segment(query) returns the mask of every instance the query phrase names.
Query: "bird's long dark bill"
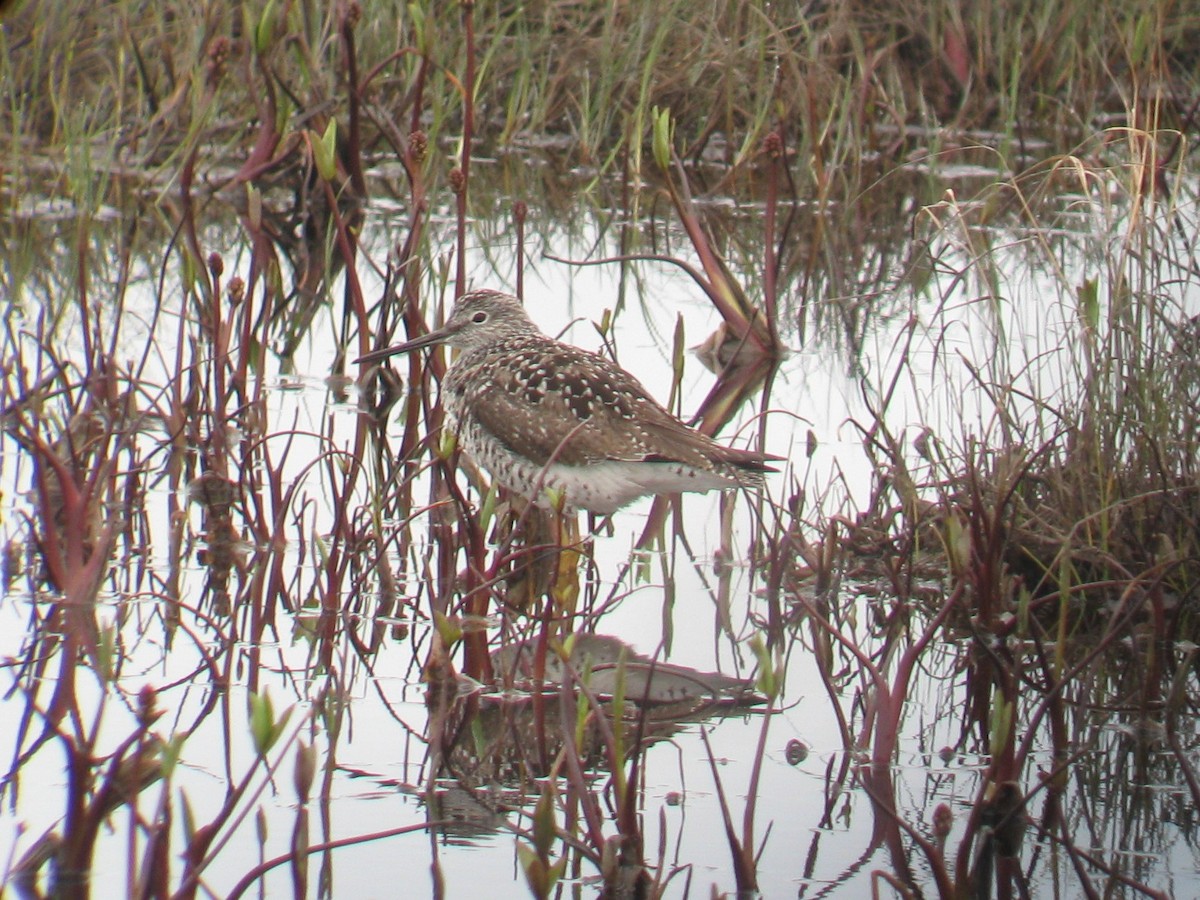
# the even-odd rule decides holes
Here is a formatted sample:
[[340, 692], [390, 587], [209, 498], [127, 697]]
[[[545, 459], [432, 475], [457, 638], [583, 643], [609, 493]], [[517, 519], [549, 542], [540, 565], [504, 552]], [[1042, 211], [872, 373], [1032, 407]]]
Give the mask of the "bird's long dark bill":
[[377, 362], [390, 357], [437, 344], [445, 340], [447, 336], [443, 331], [435, 331], [412, 340], [368, 353], [358, 358], [353, 362], [363, 364]]

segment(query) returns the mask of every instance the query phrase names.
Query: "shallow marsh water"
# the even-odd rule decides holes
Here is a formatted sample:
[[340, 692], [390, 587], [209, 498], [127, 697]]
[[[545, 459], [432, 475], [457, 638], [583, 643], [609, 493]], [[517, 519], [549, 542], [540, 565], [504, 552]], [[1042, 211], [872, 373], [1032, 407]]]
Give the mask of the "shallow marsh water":
[[[211, 568], [197, 562], [206, 538], [201, 511], [164, 477], [166, 429], [150, 410], [130, 440], [144, 491], [131, 516], [143, 538], [119, 548], [95, 614], [114, 644], [109, 681], [83, 671], [74, 700], [101, 759], [137, 728], [139, 691], [154, 688], [162, 738], [189, 731], [168, 786], [149, 784], [136, 804], [138, 815], [184, 834], [183, 818], [206, 823], [228, 802], [228, 789], [254, 771], [200, 878], [205, 892], [224, 897], [259, 861], [287, 853], [302, 820], [307, 842], [337, 841], [445, 819], [459, 823], [341, 846], [311, 858], [307, 891], [337, 897], [432, 895], [437, 871], [447, 897], [528, 896], [505, 804], [531, 809], [536, 796], [502, 781], [477, 787], [498, 805], [489, 811], [429, 767], [424, 667], [435, 639], [428, 604], [437, 556], [424, 525], [390, 563], [402, 571], [402, 605], [379, 619], [376, 579], [346, 580], [333, 624], [318, 617], [331, 527], [340, 505], [368, 510], [374, 493], [391, 489], [364, 474], [351, 497], [335, 497], [336, 453], [350, 453], [365, 413], [355, 384], [327, 378], [341, 349], [338, 317], [321, 309], [286, 370], [268, 355], [260, 430], [287, 499], [243, 496], [280, 516], [283, 547], [238, 547], [241, 560], [286, 566], [287, 597], [266, 610], [226, 609]], [[789, 460], [766, 488], [770, 505], [782, 506], [802, 487], [807, 503], [851, 510], [865, 502], [876, 470], [863, 450], [863, 428], [878, 418], [909, 442], [913, 470], [924, 465], [917, 439], [925, 432], [993, 438], [1007, 427], [980, 371], [1030, 392], [1014, 404], [1036, 419], [1040, 402], [1070, 395], [1077, 370], [1057, 353], [1077, 326], [1076, 311], [1050, 273], [1051, 263], [1087, 268], [1068, 229], [1060, 247], [1030, 249], [1018, 228], [985, 236], [996, 269], [1008, 275], [999, 301], [971, 274], [971, 232], [948, 202], [929, 214], [949, 223], [923, 251], [906, 245], [884, 248], [897, 261], [925, 252], [935, 263], [918, 287], [899, 264], [851, 275], [846, 283], [875, 281], [881, 298], [856, 324], [835, 304], [780, 367], [765, 405], [752, 399], [722, 439], [764, 431], [766, 449]], [[738, 828], [749, 801], [755, 804], [759, 887], [763, 897], [869, 896], [876, 875], [911, 863], [915, 882], [930, 885], [921, 856], [880, 836], [895, 826], [854, 779], [867, 748], [846, 748], [837, 716], [860, 721], [869, 687], [852, 654], [833, 644], [830, 675], [819, 670], [802, 609], [790, 598], [782, 607], [795, 621], [780, 652], [785, 676], [754, 798], [746, 794], [764, 720], [760, 708], [686, 724], [646, 750], [639, 806], [647, 862], [670, 873], [667, 896], [704, 896], [735, 887], [713, 766]], [[766, 621], [763, 578], [751, 565], [762, 509], [748, 496], [684, 496], [658, 551], [634, 551], [652, 502], [635, 503], [594, 539], [580, 606], [604, 609], [587, 625], [676, 664], [752, 677], [756, 661], [747, 643]], [[1115, 868], [1164, 892], [1190, 896], [1198, 884], [1193, 807], [1176, 759], [1119, 710], [1100, 716], [1117, 674], [1089, 683], [1095, 707], [1077, 706], [1070, 726], [1074, 750], [1064, 803], [1080, 825], [1075, 841]], [[689, 346], [700, 343], [719, 319], [680, 270], [653, 263], [572, 268], [539, 255], [608, 257], [619, 250], [605, 219], [577, 206], [544, 212], [528, 251], [525, 301], [543, 330], [592, 349], [602, 346], [595, 323], [623, 297], [611, 334], [620, 361], [665, 401], [671, 387], [672, 335], [680, 316]], [[0, 612], [0, 652], [10, 678], [0, 723], [13, 773], [0, 817], [0, 858], [16, 861], [43, 832], [61, 828], [70, 787], [56, 737], [35, 746], [46, 725], [56, 670], [52, 592], [29, 590], [36, 577], [34, 468], [10, 434], [0, 454], [4, 538], [29, 568], [9, 583]], [[976, 803], [988, 742], [962, 715], [965, 636], [946, 632], [925, 653], [909, 688], [893, 767], [895, 816], [926, 836], [941, 802], [955, 813], [948, 848]], [[160, 294], [154, 266], [137, 264], [117, 342], [127, 359], [148, 358], [141, 378], [164, 392], [173, 381], [176, 339], [193, 328], [173, 285]], [[884, 583], [846, 577], [821, 597], [869, 658], [889, 651], [891, 603]], [[94, 896], [123, 896], [135, 854], [129, 807], [102, 826], [91, 881]], [[473, 286], [512, 287], [515, 248], [504, 217], [480, 222], [469, 267]], [[1029, 834], [1020, 856], [1037, 896], [1078, 896], [1069, 862], [1054, 845]], [[291, 707], [290, 719], [268, 754], [271, 776], [257, 770], [247, 711], [249, 692], [270, 694], [276, 714]], [[375, 205], [363, 230], [364, 258], [385, 259], [396, 209]], [[9, 311], [9, 333], [29, 332], [53, 298], [31, 286]], [[683, 369], [681, 410], [694, 411], [714, 379], [690, 354]], [[293, 785], [298, 740], [316, 748], [316, 779], [307, 805]], [[207, 240], [225, 256], [225, 278], [239, 273], [250, 251], [215, 225]], [[1056, 766], [1049, 743], [1038, 737], [1023, 779], [1026, 793]], [[267, 897], [289, 894], [300, 876], [283, 864], [263, 877]], [[568, 868], [568, 893], [594, 894], [595, 865]], [[1174, 300], [1182, 318], [1200, 311], [1195, 279], [1184, 279]], [[67, 310], [53, 339], [60, 358], [79, 359]], [[229, 593], [233, 600], [263, 569], [233, 566]], [[1189, 760], [1197, 763], [1197, 734], [1190, 718], [1177, 726]], [[367, 298], [384, 290], [377, 269], [359, 267]], [[758, 222], [751, 207], [737, 222], [749, 232]], [[254, 639], [256, 613], [274, 620]], [[607, 776], [597, 770], [588, 782], [601, 793]], [[29, 661], [38, 652], [51, 654], [44, 670]], [[388, 520], [385, 535], [413, 524]], [[788, 759], [792, 740], [809, 749]], [[25, 392], [10, 383], [9, 403]], [[916, 219], [920, 203], [901, 204]]]

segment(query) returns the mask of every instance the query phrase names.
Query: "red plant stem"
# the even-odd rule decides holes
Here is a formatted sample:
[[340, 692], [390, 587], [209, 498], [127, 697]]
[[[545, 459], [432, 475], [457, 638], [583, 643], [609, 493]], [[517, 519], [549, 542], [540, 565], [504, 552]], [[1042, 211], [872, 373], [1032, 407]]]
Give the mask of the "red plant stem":
[[763, 283], [764, 303], [768, 328], [772, 344], [778, 346], [779, 342], [777, 323], [777, 290], [776, 225], [779, 185], [779, 169], [785, 159], [782, 134], [782, 129], [777, 129], [768, 139], [768, 185], [764, 221], [764, 260]]
[[466, 292], [466, 226], [471, 153], [474, 125], [474, 105], [476, 86], [475, 32], [473, 14], [474, 0], [460, 0], [466, 45], [462, 150], [459, 168], [462, 176], [461, 187], [456, 191], [457, 216], [456, 297]]
[[204, 288], [209, 297], [213, 292], [213, 287], [209, 279], [209, 273], [204, 261], [195, 227], [194, 207], [191, 192], [191, 186], [194, 179], [196, 159], [199, 151], [196, 147], [187, 157], [181, 167], [179, 176], [181, 212], [181, 226], [187, 251], [192, 254], [198, 276], [203, 275]]
[[[421, 320], [419, 308], [419, 284], [423, 269], [419, 249], [424, 229], [426, 209], [425, 190], [420, 161], [415, 158], [411, 144], [406, 142], [403, 151], [410, 180], [411, 210], [407, 237], [399, 252], [401, 312], [409, 338], [413, 337]], [[405, 461], [409, 472], [415, 469], [414, 454], [421, 437], [420, 418], [423, 392], [408, 392], [404, 408], [404, 424], [398, 458]], [[422, 364], [419, 354], [410, 354], [409, 367], [409, 380], [412, 385], [420, 383]], [[401, 480], [400, 502], [406, 507], [411, 506], [413, 479], [406, 477]], [[430, 420], [430, 429], [441, 423]], [[430, 356], [431, 362], [439, 357], [435, 353]]]
[[[256, 141], [249, 155], [233, 179], [233, 183], [249, 182], [271, 161], [281, 136], [276, 129], [277, 107], [274, 79], [263, 58], [255, 53], [257, 67], [262, 77], [262, 91], [252, 91], [257, 99], [259, 126]], [[252, 64], [248, 64], [246, 74], [247, 85], [251, 83]], [[189, 156], [190, 169], [198, 148]]]
[[370, 349], [370, 322], [355, 264], [357, 253], [357, 241], [350, 231], [338, 208], [337, 197], [332, 184], [324, 181], [324, 187], [335, 229], [337, 247], [345, 265], [345, 279], [346, 303], [353, 311], [357, 322], [360, 339], [360, 352], [366, 354]]
[[936, 614], [927, 624], [918, 638], [902, 654], [890, 691], [880, 696], [880, 718], [871, 763], [877, 768], [889, 766], [894, 755], [898, 738], [900, 721], [911, 677], [926, 647], [936, 634], [951, 612], [960, 605], [964, 592], [961, 583], [944, 602]]
[[79, 311], [85, 359], [90, 367], [94, 362], [91, 330], [88, 324], [91, 318], [88, 301], [89, 270], [87, 249], [89, 245], [86, 236], [87, 224], [81, 216], [77, 223], [76, 262], [76, 282], [78, 286], [77, 300]]
[[[453, 820], [431, 820], [421, 823], [308, 845], [303, 852], [309, 856], [363, 843], [435, 829], [452, 827], [459, 823]], [[226, 896], [226, 900], [237, 900], [251, 888], [253, 884], [271, 870], [294, 860], [295, 850], [264, 861], [245, 874]]]
[[763, 712], [763, 720], [752, 766], [743, 818], [742, 852], [747, 855], [747, 864], [753, 872], [755, 867], [754, 858], [754, 823], [761, 772], [766, 755], [767, 739], [771, 717], [774, 711], [775, 700], [773, 696]]
[[525, 248], [525, 225], [527, 214], [527, 205], [522, 201], [517, 201], [514, 205], [513, 213], [516, 233], [516, 296], [524, 303], [524, 270]]
[[[339, 600], [343, 593], [340, 589], [349, 562], [342, 539], [349, 533], [351, 510], [350, 500], [361, 469], [360, 461], [366, 457], [366, 431], [360, 428], [355, 431], [353, 458], [354, 462], [346, 469], [338, 501], [333, 504], [335, 519], [332, 530], [333, 537], [326, 562], [326, 588], [322, 597], [322, 609], [331, 615], [326, 627], [333, 628], [332, 616], [339, 609]], [[325, 180], [324, 187], [335, 229], [336, 243], [345, 265], [345, 284], [346, 306], [353, 310], [357, 325], [360, 352], [365, 353], [370, 350], [370, 324], [362, 289], [356, 270], [357, 243], [341, 215], [333, 185]]]
[[[477, 517], [471, 514], [467, 499], [454, 477], [458, 452], [442, 468], [444, 489], [453, 499], [457, 514], [458, 535], [454, 537], [450, 534], [451, 524], [444, 516], [448, 510], [442, 509], [438, 511], [441, 527], [450, 543], [444, 546], [453, 549], [442, 555], [448, 580], [443, 581], [450, 589], [442, 595], [447, 596], [456, 586], [457, 548], [464, 548], [467, 554], [468, 564], [460, 584], [465, 612], [469, 617], [484, 618], [487, 613], [491, 592], [485, 589], [482, 574], [485, 568], [486, 552], [485, 538]], [[464, 673], [481, 682], [492, 682], [493, 676], [486, 631], [471, 628], [463, 635], [464, 655]], [[444, 601], [441, 612], [447, 612]]]
[[342, 10], [341, 29], [347, 68], [348, 92], [348, 129], [346, 145], [345, 162], [356, 198], [365, 198], [367, 194], [366, 182], [362, 166], [361, 139], [360, 90], [358, 80], [357, 57], [354, 39], [354, 22], [347, 9]]
[[420, 130], [423, 105], [424, 92], [427, 81], [430, 64], [430, 60], [422, 48], [420, 51], [420, 60], [412, 93], [413, 99], [410, 122], [410, 133]]
[[[584, 776], [580, 762], [579, 749], [574, 742], [576, 725], [574, 714], [576, 709], [575, 696], [572, 687], [572, 679], [564, 678], [560, 686], [559, 699], [560, 724], [564, 740], [564, 750], [562, 754], [567, 772], [566, 777], [569, 793], [577, 802], [583, 813], [590, 845], [598, 851], [604, 847], [604, 834], [596, 797], [587, 787], [587, 780]], [[607, 719], [601, 714], [596, 720], [602, 731]], [[613, 746], [611, 732], [604, 736], [609, 740], [608, 746]]]
[[[725, 276], [723, 268], [712, 249], [702, 226], [691, 205], [690, 196], [676, 189], [673, 182], [668, 178], [668, 191], [674, 203], [682, 225], [700, 258], [705, 277], [701, 284], [716, 308], [737, 339], [743, 340], [751, 330], [751, 322], [747, 319], [746, 312], [733, 293], [733, 287]], [[685, 174], [680, 160], [674, 158], [686, 192]]]
[[727, 798], [717, 767], [715, 757], [708, 736], [708, 729], [702, 726], [699, 731], [705, 747], [710, 769], [713, 777], [726, 835], [731, 852], [736, 883], [739, 893], [757, 893], [757, 883], [752, 850], [742, 845], [734, 829]]
[[[944, 900], [952, 900], [956, 896], [953, 883], [950, 879], [940, 848], [932, 842], [900, 816], [895, 807], [895, 784], [889, 772], [884, 772], [882, 778], [866, 777], [860, 780], [861, 785], [870, 798], [877, 818], [876, 833], [886, 827], [887, 833], [881, 836], [889, 846], [894, 864], [903, 877], [899, 881], [905, 885], [916, 886], [910, 863], [910, 855], [899, 841], [899, 831], [903, 830], [924, 854], [938, 889], [938, 896]], [[878, 817], [882, 814], [886, 821], [880, 822]]]

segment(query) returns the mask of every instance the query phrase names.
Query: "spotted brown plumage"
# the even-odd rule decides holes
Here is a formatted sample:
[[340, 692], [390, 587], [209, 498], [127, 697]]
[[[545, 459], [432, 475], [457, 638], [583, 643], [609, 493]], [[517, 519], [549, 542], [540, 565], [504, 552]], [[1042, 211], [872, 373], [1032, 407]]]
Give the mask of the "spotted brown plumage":
[[463, 449], [507, 487], [535, 501], [545, 503], [546, 487], [562, 493], [567, 504], [599, 513], [611, 513], [645, 494], [760, 486], [775, 457], [722, 445], [688, 427], [662, 407], [633, 376], [603, 356], [551, 339], [538, 330], [516, 297], [497, 291], [477, 289], [460, 297], [444, 326], [428, 335], [363, 356], [359, 362], [368, 362], [444, 342], [462, 351], [442, 379], [443, 405]]

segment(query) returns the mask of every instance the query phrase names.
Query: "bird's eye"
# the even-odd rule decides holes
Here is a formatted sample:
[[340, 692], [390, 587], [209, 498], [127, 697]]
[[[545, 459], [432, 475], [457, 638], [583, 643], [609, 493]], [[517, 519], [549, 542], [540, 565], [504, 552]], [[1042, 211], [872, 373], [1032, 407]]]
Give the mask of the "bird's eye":
[[480, 311], [475, 313], [472, 317], [472, 321], [477, 324], [481, 324], [485, 322], [488, 318], [488, 314], [484, 311]]

